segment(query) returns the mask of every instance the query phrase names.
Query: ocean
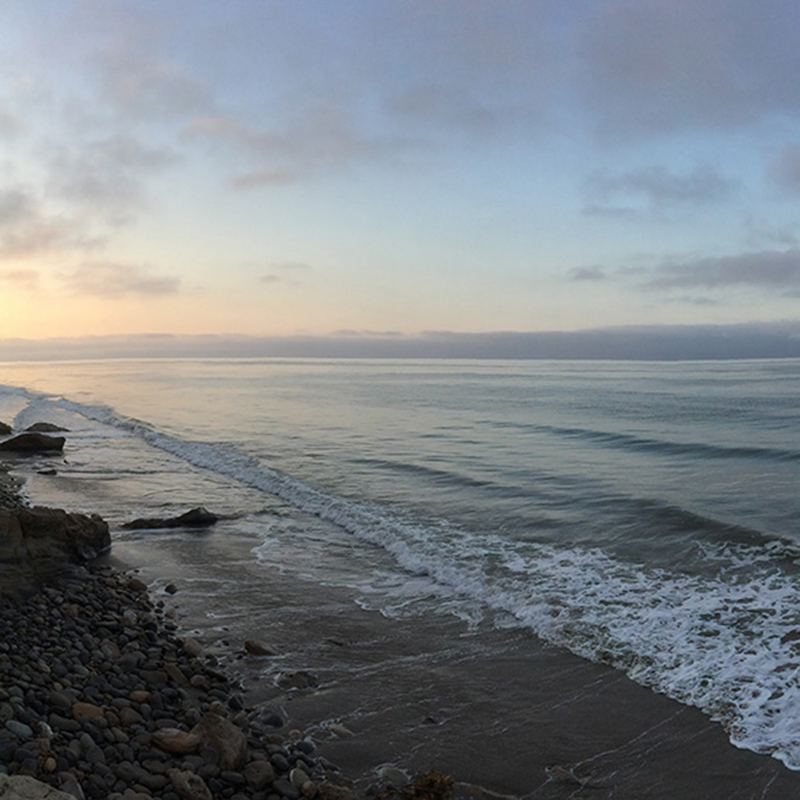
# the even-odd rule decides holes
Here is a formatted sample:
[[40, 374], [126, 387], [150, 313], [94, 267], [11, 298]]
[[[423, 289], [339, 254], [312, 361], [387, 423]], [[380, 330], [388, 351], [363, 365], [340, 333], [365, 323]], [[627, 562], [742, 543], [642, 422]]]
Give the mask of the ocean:
[[[366, 781], [384, 763], [412, 772], [434, 766], [503, 792], [541, 797], [775, 797], [800, 796], [800, 361], [682, 362], [607, 362], [255, 359], [145, 359], [0, 364], [0, 419], [19, 428], [44, 420], [69, 428], [63, 457], [39, 458], [20, 468], [31, 501], [101, 514], [112, 527], [112, 557], [141, 570], [155, 594], [174, 606], [182, 625], [238, 673], [248, 702], [271, 705], [290, 727], [314, 731], [329, 755]], [[119, 527], [132, 518], [178, 514], [200, 504], [222, 518], [210, 531], [135, 531]], [[275, 678], [287, 669], [309, 670], [320, 680], [317, 691], [284, 693]], [[274, 659], [243, 658], [239, 644], [247, 636], [272, 642], [281, 653]], [[354, 732], [346, 741], [329, 732], [332, 720]], [[162, 591], [171, 581], [180, 589], [172, 599]]]

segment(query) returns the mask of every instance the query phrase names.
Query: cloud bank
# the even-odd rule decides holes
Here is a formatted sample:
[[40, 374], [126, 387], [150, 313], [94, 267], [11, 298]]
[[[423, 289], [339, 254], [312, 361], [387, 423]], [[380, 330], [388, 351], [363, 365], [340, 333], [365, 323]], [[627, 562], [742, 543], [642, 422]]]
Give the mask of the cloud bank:
[[565, 332], [518, 332], [466, 333], [434, 331], [408, 336], [391, 332], [340, 331], [329, 336], [290, 336], [276, 337], [144, 335], [35, 340], [0, 339], [0, 361], [63, 360], [86, 358], [175, 358], [373, 358], [614, 360], [708, 360], [800, 358], [800, 322], [726, 325], [639, 326]]

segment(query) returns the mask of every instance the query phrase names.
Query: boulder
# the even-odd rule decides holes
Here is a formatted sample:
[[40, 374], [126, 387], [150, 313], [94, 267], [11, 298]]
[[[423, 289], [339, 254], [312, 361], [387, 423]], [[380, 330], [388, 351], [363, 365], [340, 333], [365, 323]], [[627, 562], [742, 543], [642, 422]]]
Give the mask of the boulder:
[[37, 422], [24, 429], [28, 432], [49, 433], [64, 432], [68, 432], [68, 429], [59, 426], [48, 422]]
[[111, 543], [108, 525], [97, 515], [72, 514], [60, 509], [34, 507], [16, 510], [0, 508], [0, 594], [15, 595], [26, 593], [36, 586], [67, 571], [72, 567], [89, 561], [108, 549]]
[[0, 773], [0, 800], [75, 800], [75, 796], [71, 794], [58, 790], [29, 776], [17, 775], [13, 777]]
[[203, 507], [197, 507], [179, 516], [164, 518], [139, 518], [120, 526], [127, 529], [148, 529], [190, 527], [206, 527], [216, 524], [218, 517]]
[[13, 430], [9, 425], [5, 423], [0, 421], [0, 435], [8, 435], [12, 434]]
[[197, 736], [204, 747], [213, 748], [219, 753], [219, 765], [222, 770], [239, 770], [244, 764], [247, 748], [247, 738], [243, 732], [224, 717], [212, 712], [207, 712], [192, 730], [191, 734]]
[[49, 453], [62, 451], [65, 443], [65, 438], [50, 436], [40, 433], [22, 433], [0, 443], [0, 451], [5, 451], [24, 454]]

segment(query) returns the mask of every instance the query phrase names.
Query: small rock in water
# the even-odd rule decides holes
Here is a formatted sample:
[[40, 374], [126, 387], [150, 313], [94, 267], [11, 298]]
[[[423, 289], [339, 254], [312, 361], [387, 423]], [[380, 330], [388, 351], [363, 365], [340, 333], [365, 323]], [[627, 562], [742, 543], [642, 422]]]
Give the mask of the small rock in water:
[[248, 654], [259, 656], [277, 656], [279, 651], [255, 639], [246, 639], [244, 642], [244, 648]]
[[48, 422], [36, 422], [24, 430], [27, 432], [49, 433], [64, 432], [68, 432], [68, 429], [59, 426]]
[[300, 670], [295, 671], [290, 671], [282, 673], [276, 679], [277, 685], [284, 689], [305, 689], [317, 687], [319, 683], [318, 679], [313, 674]]
[[170, 595], [174, 595], [178, 590], [177, 586], [173, 583], [169, 583], [169, 584], [165, 586], [164, 591]]
[[336, 723], [329, 723], [326, 727], [329, 732], [340, 738], [349, 738], [354, 736], [355, 734], [343, 725]]
[[0, 444], [0, 450], [22, 453], [41, 453], [62, 451], [65, 443], [65, 437], [54, 437], [36, 433], [22, 433], [5, 441]]

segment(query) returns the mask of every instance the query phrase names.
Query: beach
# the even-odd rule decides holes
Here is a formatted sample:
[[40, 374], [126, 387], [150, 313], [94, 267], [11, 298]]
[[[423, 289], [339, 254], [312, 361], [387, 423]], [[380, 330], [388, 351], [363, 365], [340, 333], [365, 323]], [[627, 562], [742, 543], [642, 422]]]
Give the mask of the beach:
[[[68, 429], [63, 455], [29, 458], [12, 469], [30, 502], [101, 515], [110, 524], [111, 548], [98, 564], [141, 581], [171, 636], [196, 641], [248, 713], [282, 724], [267, 732], [285, 742], [295, 730], [364, 795], [392, 779], [436, 771], [500, 794], [536, 798], [786, 798], [800, 791], [792, 708], [797, 687], [790, 667], [798, 621], [793, 540], [797, 452], [784, 430], [793, 426], [795, 369], [791, 363], [708, 368], [631, 366], [595, 369], [550, 365], [147, 362], [19, 366], [19, 385], [0, 392], [0, 415], [18, 430], [41, 419]], [[218, 518], [211, 527], [126, 528], [136, 518], [175, 517], [203, 505]], [[245, 640], [261, 641], [270, 655], [247, 653]]]

